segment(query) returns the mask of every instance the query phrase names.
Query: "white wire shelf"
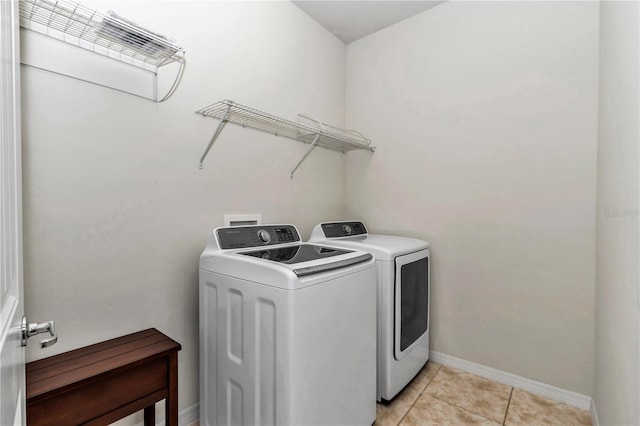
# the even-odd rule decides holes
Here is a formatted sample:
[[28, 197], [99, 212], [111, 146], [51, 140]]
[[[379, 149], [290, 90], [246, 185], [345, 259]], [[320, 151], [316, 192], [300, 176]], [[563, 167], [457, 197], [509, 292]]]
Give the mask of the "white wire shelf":
[[300, 121], [293, 121], [281, 118], [273, 115], [238, 103], [230, 100], [222, 100], [196, 111], [203, 116], [216, 118], [221, 120], [219, 125], [200, 160], [201, 169], [206, 156], [227, 122], [300, 141], [311, 145], [303, 157], [291, 172], [291, 178], [300, 165], [316, 146], [342, 152], [361, 150], [375, 151], [375, 147], [371, 147], [371, 141], [359, 132], [352, 130], [341, 129], [323, 122], [307, 114], [299, 114]]
[[173, 86], [160, 102], [172, 95], [180, 81], [186, 63], [184, 49], [169, 38], [155, 33], [111, 12], [104, 14], [71, 0], [20, 0], [20, 25], [24, 28], [40, 33], [58, 40], [157, 74], [158, 68], [177, 61], [180, 65]]

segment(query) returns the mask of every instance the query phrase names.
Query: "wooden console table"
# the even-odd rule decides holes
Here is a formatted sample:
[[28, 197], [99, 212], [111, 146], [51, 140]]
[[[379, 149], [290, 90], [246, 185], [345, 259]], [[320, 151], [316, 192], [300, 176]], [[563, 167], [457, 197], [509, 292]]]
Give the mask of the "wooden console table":
[[26, 364], [26, 409], [27, 425], [33, 426], [88, 425], [107, 425], [144, 408], [145, 425], [155, 425], [155, 403], [165, 398], [165, 417], [167, 426], [178, 426], [178, 377], [177, 354], [182, 346], [154, 328], [143, 331], [32, 362]]

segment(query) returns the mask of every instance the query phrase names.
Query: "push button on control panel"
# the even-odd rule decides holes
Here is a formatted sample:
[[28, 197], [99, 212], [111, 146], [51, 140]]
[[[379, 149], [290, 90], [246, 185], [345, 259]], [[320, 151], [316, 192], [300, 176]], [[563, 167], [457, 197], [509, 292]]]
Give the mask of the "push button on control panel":
[[297, 241], [296, 237], [295, 237], [291, 228], [276, 228], [275, 231], [277, 239], [279, 243], [292, 242]]

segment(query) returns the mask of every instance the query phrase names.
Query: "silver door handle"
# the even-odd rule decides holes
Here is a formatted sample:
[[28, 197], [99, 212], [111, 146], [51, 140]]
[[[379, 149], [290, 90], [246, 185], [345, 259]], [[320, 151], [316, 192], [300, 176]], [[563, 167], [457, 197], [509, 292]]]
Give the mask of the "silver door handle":
[[22, 319], [22, 346], [27, 346], [27, 339], [32, 336], [43, 333], [49, 333], [51, 337], [40, 341], [41, 348], [45, 348], [53, 345], [57, 342], [58, 338], [57, 334], [54, 327], [54, 321], [49, 321], [41, 323], [28, 323], [25, 315]]

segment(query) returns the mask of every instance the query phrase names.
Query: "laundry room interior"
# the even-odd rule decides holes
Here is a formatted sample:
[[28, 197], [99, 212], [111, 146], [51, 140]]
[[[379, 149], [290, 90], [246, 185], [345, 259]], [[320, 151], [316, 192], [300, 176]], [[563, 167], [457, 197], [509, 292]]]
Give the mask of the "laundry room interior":
[[[104, 13], [110, 10], [155, 33], [168, 36], [184, 49], [185, 68], [172, 62], [158, 72], [158, 91], [164, 93], [176, 81], [175, 93], [162, 103], [144, 97], [133, 87], [141, 80], [123, 68], [113, 72], [91, 53], [77, 56], [37, 35], [22, 28], [20, 79], [24, 304], [29, 321], [54, 320], [59, 342], [42, 349], [33, 337], [25, 350], [27, 363], [153, 327], [182, 345], [177, 357], [179, 425], [210, 424], [200, 417], [201, 393], [199, 259], [214, 229], [225, 226], [224, 215], [260, 215], [261, 224], [294, 224], [302, 242], [309, 241], [315, 225], [330, 222], [362, 222], [369, 232], [428, 241], [430, 253], [429, 333], [430, 382], [448, 375], [499, 383], [499, 416], [486, 415], [429, 390], [425, 376], [421, 391], [378, 404], [376, 425], [419, 424], [584, 424], [572, 417], [508, 417], [517, 392], [526, 392], [543, 407], [578, 409], [591, 425], [640, 425], [639, 139], [640, 9], [637, 1], [176, 1], [168, 0], [104, 1], [82, 0], [81, 4]], [[366, 140], [363, 148], [345, 152], [295, 140], [241, 125], [202, 113], [203, 108], [226, 100], [296, 123], [302, 114]], [[142, 412], [118, 421], [118, 425], [143, 424]], [[430, 401], [454, 417], [435, 417]], [[164, 404], [156, 404], [158, 422], [164, 418]], [[482, 396], [483, 385], [462, 392]], [[362, 31], [352, 41], [343, 29]], [[375, 25], [381, 18], [396, 16], [394, 22]], [[61, 67], [53, 73], [40, 59]], [[331, 317], [333, 305], [320, 306]], [[422, 408], [425, 418], [411, 417]]]

